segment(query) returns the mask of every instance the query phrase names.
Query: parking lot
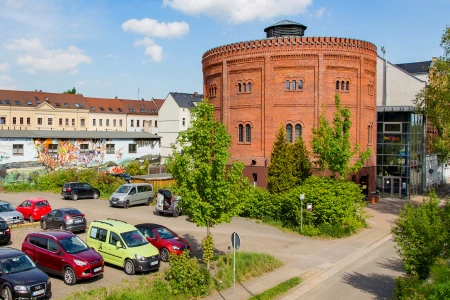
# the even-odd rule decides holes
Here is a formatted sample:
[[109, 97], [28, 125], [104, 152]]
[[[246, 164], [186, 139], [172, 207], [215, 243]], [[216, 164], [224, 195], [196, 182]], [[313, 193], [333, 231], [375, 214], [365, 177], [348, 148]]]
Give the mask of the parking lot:
[[[88, 222], [100, 219], [113, 218], [122, 220], [134, 225], [140, 223], [158, 223], [166, 226], [185, 238], [190, 242], [193, 256], [201, 257], [199, 246], [206, 233], [206, 228], [198, 227], [184, 216], [176, 218], [169, 216], [159, 216], [154, 211], [154, 206], [147, 206], [143, 205], [133, 206], [127, 209], [109, 207], [108, 201], [104, 200], [84, 199], [76, 201], [70, 200], [65, 200], [58, 194], [36, 192], [34, 193], [0, 193], [0, 200], [7, 200], [15, 207], [27, 199], [39, 197], [47, 199], [53, 208], [75, 207], [85, 214]], [[286, 233], [272, 227], [253, 221], [240, 218], [236, 218], [229, 224], [222, 224], [212, 229], [215, 245], [217, 252], [226, 252], [231, 243], [230, 237], [233, 232], [239, 232], [241, 239], [241, 251], [250, 251], [270, 253], [285, 262], [291, 262], [322, 247], [325, 243], [330, 244], [329, 240], [312, 239]], [[131, 276], [124, 274], [123, 269], [106, 264], [104, 274], [91, 280], [79, 281], [73, 286], [66, 286], [61, 277], [51, 276], [54, 299], [61, 299], [77, 290], [114, 285]], [[35, 222], [35, 226], [29, 226], [12, 229], [12, 240], [9, 246], [20, 249], [23, 241], [27, 234], [34, 231], [40, 231], [39, 222]], [[86, 233], [77, 234], [82, 240], [86, 241]], [[161, 262], [161, 269], [166, 268], [169, 264]]]

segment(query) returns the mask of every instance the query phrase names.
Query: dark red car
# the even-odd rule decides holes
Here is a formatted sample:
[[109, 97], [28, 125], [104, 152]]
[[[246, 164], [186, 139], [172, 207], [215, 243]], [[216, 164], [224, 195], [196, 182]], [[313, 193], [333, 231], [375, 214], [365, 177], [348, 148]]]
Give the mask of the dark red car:
[[49, 213], [52, 209], [49, 203], [46, 199], [42, 198], [34, 198], [26, 200], [15, 209], [24, 215], [24, 219], [28, 219], [31, 222], [33, 222], [41, 219], [41, 217]]
[[101, 255], [93, 249], [86, 245], [82, 240], [72, 233], [60, 231], [51, 231], [49, 232], [37, 232], [28, 234], [22, 245], [22, 251], [26, 253], [35, 263], [41, 270], [45, 272], [63, 276], [64, 281], [67, 285], [71, 285], [75, 284], [77, 280], [90, 278], [102, 274], [104, 270], [104, 261]]
[[187, 240], [179, 236], [175, 233], [166, 227], [162, 225], [149, 223], [134, 225], [146, 238], [148, 241], [160, 251], [160, 256], [161, 260], [165, 262], [169, 261], [170, 254], [181, 254], [185, 249], [189, 251], [192, 250]]

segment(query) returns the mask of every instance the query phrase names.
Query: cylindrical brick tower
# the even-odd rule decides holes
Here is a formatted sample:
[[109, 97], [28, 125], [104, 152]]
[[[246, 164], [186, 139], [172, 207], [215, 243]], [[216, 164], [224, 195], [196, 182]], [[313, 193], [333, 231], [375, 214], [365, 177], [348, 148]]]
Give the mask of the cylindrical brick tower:
[[360, 144], [362, 151], [368, 148], [372, 148], [372, 154], [361, 171], [355, 177], [355, 182], [368, 181], [368, 190], [375, 190], [376, 164], [376, 69], [377, 50], [375, 45], [365, 41], [347, 38], [329, 37], [303, 37], [306, 26], [293, 22], [284, 20], [265, 29], [267, 39], [247, 41], [216, 47], [204, 53], [202, 60], [205, 97], [209, 98], [215, 107], [216, 118], [224, 123], [232, 137], [232, 145], [230, 149], [233, 160], [244, 161], [246, 166], [245, 175], [259, 186], [265, 186], [267, 170], [275, 137], [279, 126], [283, 126], [287, 132], [287, 140], [293, 140], [301, 134], [309, 149], [313, 126], [317, 126], [322, 106], [331, 123], [335, 109], [334, 97], [337, 92], [340, 96], [341, 105], [349, 108], [352, 114], [351, 142]]

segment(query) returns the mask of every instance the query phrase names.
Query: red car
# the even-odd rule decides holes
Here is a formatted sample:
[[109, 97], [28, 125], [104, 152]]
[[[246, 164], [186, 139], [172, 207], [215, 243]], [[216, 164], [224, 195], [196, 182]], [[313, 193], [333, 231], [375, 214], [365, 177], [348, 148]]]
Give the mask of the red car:
[[167, 262], [169, 261], [170, 254], [182, 254], [183, 250], [192, 250], [187, 240], [179, 236], [175, 233], [163, 225], [148, 223], [143, 224], [134, 225], [146, 238], [148, 241], [160, 251], [160, 257], [162, 261]]
[[49, 203], [46, 199], [42, 198], [34, 198], [26, 200], [15, 209], [24, 215], [24, 219], [28, 219], [31, 223], [33, 222], [41, 219], [41, 217], [49, 213], [52, 209]]
[[42, 271], [63, 276], [64, 282], [68, 285], [74, 285], [77, 280], [90, 278], [102, 274], [104, 270], [104, 261], [101, 255], [96, 251], [85, 244], [82, 240], [72, 233], [61, 231], [53, 231], [48, 232], [37, 232], [28, 234], [22, 245], [22, 251], [28, 255]]

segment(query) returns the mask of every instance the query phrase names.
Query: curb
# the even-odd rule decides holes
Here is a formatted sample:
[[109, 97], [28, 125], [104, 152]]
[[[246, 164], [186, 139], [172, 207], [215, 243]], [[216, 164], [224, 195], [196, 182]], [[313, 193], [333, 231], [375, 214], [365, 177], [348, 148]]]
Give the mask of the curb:
[[40, 224], [39, 222], [27, 223], [23, 222], [25, 223], [18, 224], [14, 224], [8, 225], [11, 230], [16, 229], [22, 228], [25, 227], [39, 226]]

